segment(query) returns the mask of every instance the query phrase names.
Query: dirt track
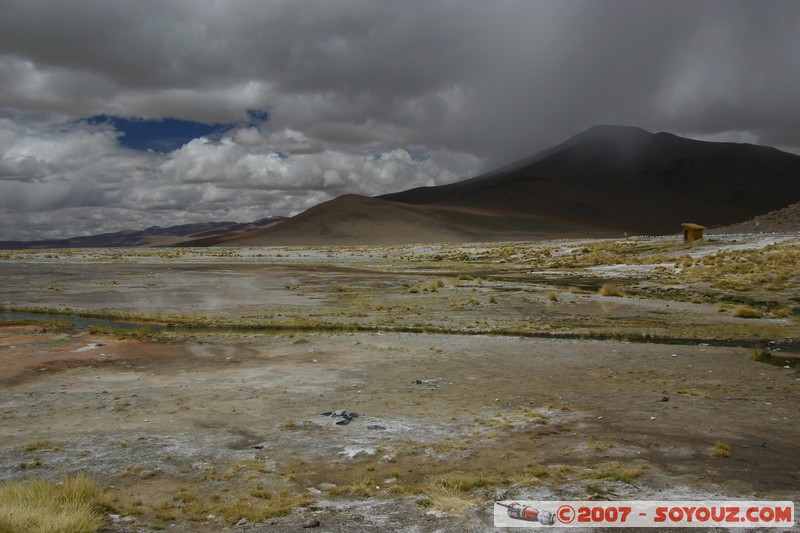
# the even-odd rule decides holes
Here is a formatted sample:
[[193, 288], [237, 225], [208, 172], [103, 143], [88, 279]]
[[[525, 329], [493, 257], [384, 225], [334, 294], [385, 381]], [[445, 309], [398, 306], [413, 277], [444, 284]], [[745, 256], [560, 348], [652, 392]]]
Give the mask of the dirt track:
[[[120, 515], [107, 530], [121, 532], [167, 527], [171, 531], [296, 531], [317, 518], [323, 531], [481, 531], [491, 529], [494, 499], [743, 499], [798, 500], [800, 474], [799, 373], [791, 353], [786, 367], [753, 361], [753, 346], [729, 347], [688, 340], [671, 344], [463, 332], [432, 333], [279, 331], [270, 334], [225, 330], [126, 338], [81, 329], [44, 331], [38, 326], [6, 326], [0, 329], [0, 467], [4, 480], [34, 475], [52, 479], [84, 469], [113, 494]], [[396, 323], [436, 322], [445, 327], [470, 321], [484, 328], [518, 322], [520, 313], [540, 317], [559, 333], [561, 315], [587, 316], [582, 328], [636, 328], [633, 318], [650, 313], [651, 331], [670, 330], [656, 319], [717, 320], [735, 333], [740, 322], [706, 304], [635, 298], [604, 298], [545, 286], [521, 293], [518, 281], [448, 281], [430, 293], [423, 288], [443, 277], [442, 270], [427, 274], [387, 273], [363, 275], [350, 269], [358, 254], [347, 252], [348, 259], [319, 259], [340, 269], [286, 269], [302, 286], [271, 278], [278, 303], [266, 302], [270, 316], [303, 308], [326, 318], [382, 326], [396, 314]], [[73, 266], [82, 273], [51, 280], [32, 291], [38, 281], [3, 289], [4, 304], [14, 304], [25, 289], [31, 298], [78, 307], [83, 289], [85, 306], [91, 307], [98, 271], [113, 268], [82, 259]], [[243, 524], [219, 511], [239, 505], [271, 505], [282, 499], [303, 506], [284, 516]], [[137, 274], [117, 276], [116, 295], [130, 293], [121, 306], [148, 301]], [[341, 409], [360, 415], [345, 426], [335, 424], [344, 419], [320, 414]], [[192, 273], [209, 267], [182, 269], [185, 285], [208, 283]], [[766, 318], [763, 327], [796, 331], [795, 323]], [[147, 272], [174, 276], [174, 264], [149, 265]], [[235, 311], [222, 294], [208, 313]], [[7, 261], [5, 275], [25, 282], [25, 273]], [[168, 308], [169, 293], [161, 293], [150, 312]], [[712, 457], [719, 443], [729, 446], [730, 458]], [[245, 266], [234, 279], [258, 279]], [[140, 267], [113, 265], [114, 272], [132, 272]], [[420, 293], [393, 289], [417, 283]], [[557, 289], [556, 303], [544, 296]], [[401, 316], [405, 305], [414, 316]]]

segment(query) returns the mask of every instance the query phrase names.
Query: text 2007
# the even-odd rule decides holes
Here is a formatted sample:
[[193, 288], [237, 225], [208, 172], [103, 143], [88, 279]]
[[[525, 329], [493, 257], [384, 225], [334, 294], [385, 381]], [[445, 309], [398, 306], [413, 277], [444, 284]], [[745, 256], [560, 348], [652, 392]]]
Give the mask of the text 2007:
[[586, 523], [596, 523], [600, 522], [617, 523], [624, 523], [631, 512], [632, 508], [623, 506], [617, 507], [608, 506], [610, 507], [578, 507], [576, 514], [577, 522]]

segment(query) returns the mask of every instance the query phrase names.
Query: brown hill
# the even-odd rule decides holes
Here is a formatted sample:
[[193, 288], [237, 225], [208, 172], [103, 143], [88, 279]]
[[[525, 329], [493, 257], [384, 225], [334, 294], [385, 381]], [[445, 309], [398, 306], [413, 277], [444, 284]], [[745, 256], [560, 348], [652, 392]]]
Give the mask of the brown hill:
[[273, 228], [256, 232], [246, 239], [230, 241], [231, 245], [344, 244], [374, 244], [542, 239], [566, 236], [622, 236], [626, 234], [669, 234], [679, 232], [681, 222], [693, 221], [710, 227], [733, 223], [784, 207], [788, 203], [800, 201], [800, 157], [767, 147], [744, 144], [695, 141], [666, 133], [651, 134], [639, 128], [597, 125], [557, 146], [503, 168], [475, 178], [443, 186], [418, 188], [374, 198], [347, 195], [317, 206]]
[[[228, 243], [237, 246], [260, 245], [308, 245], [387, 244], [448, 242], [467, 242], [545, 238], [549, 236], [579, 234], [581, 230], [565, 225], [556, 225], [543, 218], [526, 215], [455, 208], [420, 206], [355, 195], [345, 195], [318, 205], [294, 217], [280, 225]], [[603, 232], [595, 232], [599, 237]]]
[[795, 203], [785, 208], [758, 216], [746, 221], [731, 225], [710, 229], [709, 233], [716, 234], [747, 233], [779, 233], [800, 232], [800, 203]]

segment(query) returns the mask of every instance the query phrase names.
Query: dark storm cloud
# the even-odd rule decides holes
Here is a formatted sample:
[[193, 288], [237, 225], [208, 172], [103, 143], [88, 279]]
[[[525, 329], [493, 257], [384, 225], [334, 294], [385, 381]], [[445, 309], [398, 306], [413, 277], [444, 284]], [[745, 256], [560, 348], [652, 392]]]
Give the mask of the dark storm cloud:
[[[269, 214], [291, 214], [343, 192], [376, 194], [464, 178], [550, 146], [597, 123], [627, 124], [710, 139], [762, 142], [799, 152], [800, 4], [792, 0], [516, 1], [487, 2], [444, 0], [393, 2], [348, 0], [326, 1], [89, 1], [4, 0], [0, 20], [0, 217], [4, 238], [136, 227], [156, 219], [167, 224], [216, 218], [256, 219]], [[196, 139], [171, 153], [153, 155], [120, 145], [121, 130], [80, 120], [98, 115], [135, 119], [168, 119], [233, 125], [220, 139]], [[247, 110], [264, 109], [270, 114], [254, 122]], [[81, 208], [101, 214], [76, 216]], [[427, 160], [410, 156], [425, 152]]]

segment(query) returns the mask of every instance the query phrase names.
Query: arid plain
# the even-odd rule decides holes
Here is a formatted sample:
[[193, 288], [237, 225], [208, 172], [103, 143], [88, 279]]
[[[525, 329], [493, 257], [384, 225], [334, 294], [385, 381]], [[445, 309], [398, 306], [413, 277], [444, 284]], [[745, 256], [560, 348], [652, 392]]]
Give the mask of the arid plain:
[[298, 531], [318, 524], [323, 531], [443, 531], [490, 530], [495, 499], [796, 499], [800, 491], [800, 323], [800, 239], [797, 234], [715, 235], [688, 245], [676, 237], [409, 246], [52, 250], [0, 251], [0, 383], [0, 467], [3, 479], [38, 477], [55, 480], [82, 470], [101, 485], [113, 505], [105, 531]]

